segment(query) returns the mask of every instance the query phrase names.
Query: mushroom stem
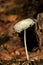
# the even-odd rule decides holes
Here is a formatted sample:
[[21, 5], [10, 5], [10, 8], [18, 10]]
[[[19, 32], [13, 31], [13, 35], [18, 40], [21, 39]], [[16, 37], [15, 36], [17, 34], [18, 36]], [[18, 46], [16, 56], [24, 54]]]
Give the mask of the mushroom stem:
[[24, 30], [24, 41], [25, 49], [27, 61], [28, 59], [29, 61], [29, 57], [27, 49], [26, 40], [26, 30]]

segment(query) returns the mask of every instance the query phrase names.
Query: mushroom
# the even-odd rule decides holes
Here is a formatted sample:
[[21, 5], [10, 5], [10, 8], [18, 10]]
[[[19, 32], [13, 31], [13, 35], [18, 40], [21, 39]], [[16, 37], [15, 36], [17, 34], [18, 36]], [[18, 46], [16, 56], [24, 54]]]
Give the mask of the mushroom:
[[35, 21], [29, 18], [25, 19], [21, 21], [20, 21], [14, 25], [14, 30], [19, 33], [24, 30], [24, 42], [26, 55], [27, 61], [31, 61], [30, 60], [27, 49], [26, 40], [26, 29], [34, 25], [35, 23]]

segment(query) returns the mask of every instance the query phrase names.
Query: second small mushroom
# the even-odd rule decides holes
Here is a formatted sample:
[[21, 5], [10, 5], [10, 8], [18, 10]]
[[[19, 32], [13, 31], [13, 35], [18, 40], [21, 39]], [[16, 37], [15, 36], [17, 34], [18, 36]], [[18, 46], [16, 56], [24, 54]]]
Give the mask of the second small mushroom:
[[25, 19], [21, 21], [20, 21], [14, 25], [14, 29], [16, 33], [17, 31], [19, 33], [24, 30], [24, 42], [26, 55], [27, 60], [30, 61], [30, 60], [27, 49], [26, 40], [26, 29], [34, 25], [35, 23], [36, 22], [32, 19], [29, 18]]

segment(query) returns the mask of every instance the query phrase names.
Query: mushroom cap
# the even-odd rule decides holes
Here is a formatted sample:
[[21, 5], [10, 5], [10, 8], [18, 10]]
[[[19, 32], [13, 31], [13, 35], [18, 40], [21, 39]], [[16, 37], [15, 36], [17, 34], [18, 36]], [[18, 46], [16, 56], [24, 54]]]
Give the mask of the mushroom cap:
[[20, 21], [14, 25], [14, 30], [19, 33], [24, 30], [34, 25], [35, 23], [35, 21], [29, 18], [27, 19], [23, 19], [25, 20]]

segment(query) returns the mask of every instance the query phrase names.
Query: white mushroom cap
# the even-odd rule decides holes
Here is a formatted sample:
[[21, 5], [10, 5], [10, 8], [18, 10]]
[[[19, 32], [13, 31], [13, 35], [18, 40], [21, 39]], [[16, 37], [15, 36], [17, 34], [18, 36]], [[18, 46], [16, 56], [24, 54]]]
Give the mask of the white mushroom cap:
[[14, 25], [14, 30], [19, 33], [24, 30], [28, 28], [29, 27], [30, 27], [36, 23], [31, 19], [29, 18], [27, 19], [23, 19], [25, 20], [20, 21]]

